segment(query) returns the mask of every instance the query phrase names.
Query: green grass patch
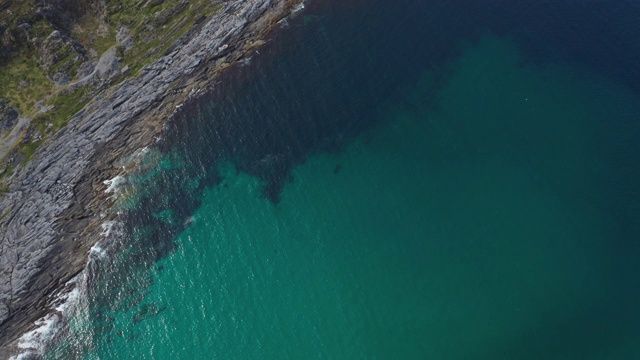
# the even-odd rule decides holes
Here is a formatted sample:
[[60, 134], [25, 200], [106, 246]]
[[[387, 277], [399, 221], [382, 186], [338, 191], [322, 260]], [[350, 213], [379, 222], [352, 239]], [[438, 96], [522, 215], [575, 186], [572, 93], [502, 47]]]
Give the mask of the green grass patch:
[[61, 93], [57, 94], [50, 99], [49, 104], [54, 106], [48, 119], [48, 120], [53, 126], [53, 130], [56, 131], [65, 126], [70, 118], [84, 107], [88, 101], [87, 96], [89, 89], [86, 87], [81, 87], [70, 93]]
[[84, 61], [78, 55], [75, 51], [70, 45], [67, 44], [55, 52], [59, 60], [49, 69], [48, 73], [51, 77], [59, 71], [64, 72], [68, 74], [73, 78], [77, 75], [77, 70], [80, 65]]
[[21, 144], [19, 148], [20, 153], [22, 153], [25, 157], [23, 161], [23, 163], [25, 163], [29, 161], [33, 156], [38, 147], [42, 144], [42, 140], [37, 140], [39, 141], [29, 142], [25, 144]]
[[6, 99], [10, 105], [18, 109], [21, 114], [28, 115], [38, 100], [42, 100], [52, 93], [54, 84], [47, 78], [45, 73], [39, 66], [36, 60], [25, 52], [0, 65], [0, 97]]

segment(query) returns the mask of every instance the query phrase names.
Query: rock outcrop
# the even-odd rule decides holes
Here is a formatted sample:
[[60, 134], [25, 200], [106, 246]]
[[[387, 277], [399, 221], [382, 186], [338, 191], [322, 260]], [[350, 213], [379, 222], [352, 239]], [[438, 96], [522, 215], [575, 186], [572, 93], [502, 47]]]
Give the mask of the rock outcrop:
[[10, 131], [17, 122], [19, 115], [16, 109], [8, 105], [4, 99], [0, 99], [0, 138], [9, 131]]
[[49, 144], [37, 150], [32, 160], [13, 174], [8, 191], [0, 196], [0, 360], [8, 357], [18, 336], [33, 327], [33, 322], [45, 314], [48, 295], [81, 271], [86, 264], [88, 252], [99, 236], [100, 212], [111, 204], [105, 194], [103, 181], [114, 177], [119, 170], [112, 165], [118, 158], [152, 142], [154, 137], [161, 134], [164, 122], [186, 98], [206, 88], [218, 72], [241, 59], [253, 47], [262, 41], [255, 41], [265, 35], [295, 5], [289, 0], [232, 0], [223, 3], [223, 8], [188, 32], [157, 61], [143, 68], [137, 76], [101, 93], [69, 121], [68, 125], [56, 134]]

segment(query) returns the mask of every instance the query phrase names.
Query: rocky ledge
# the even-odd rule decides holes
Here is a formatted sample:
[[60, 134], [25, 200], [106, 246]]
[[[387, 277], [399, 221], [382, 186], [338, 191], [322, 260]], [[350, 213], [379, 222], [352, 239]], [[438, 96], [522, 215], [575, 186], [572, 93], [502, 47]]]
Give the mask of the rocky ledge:
[[46, 315], [49, 296], [82, 270], [86, 264], [88, 251], [99, 238], [101, 215], [111, 204], [105, 193], [106, 186], [103, 181], [115, 177], [120, 170], [113, 165], [117, 159], [151, 143], [162, 133], [163, 124], [187, 98], [206, 89], [217, 74], [240, 60], [255, 47], [263, 43], [262, 38], [300, 1], [284, 0], [229, 0], [215, 14], [197, 24], [158, 60], [142, 69], [137, 76], [100, 93], [82, 110], [71, 118], [67, 126], [58, 132], [48, 144], [38, 149], [31, 161], [12, 175], [6, 192], [0, 196], [0, 359], [8, 358], [20, 335], [34, 328], [34, 321]]

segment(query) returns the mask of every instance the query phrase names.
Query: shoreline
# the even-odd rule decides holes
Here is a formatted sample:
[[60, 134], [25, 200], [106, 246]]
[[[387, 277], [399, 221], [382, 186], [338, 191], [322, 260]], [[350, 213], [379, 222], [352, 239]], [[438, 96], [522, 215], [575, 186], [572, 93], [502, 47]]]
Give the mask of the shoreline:
[[0, 293], [0, 360], [16, 355], [18, 338], [37, 327], [35, 322], [48, 314], [52, 294], [58, 291], [85, 268], [90, 250], [101, 237], [101, 223], [113, 219], [100, 215], [114, 203], [105, 190], [108, 186], [103, 182], [121, 174], [123, 170], [115, 167], [116, 161], [138, 149], [154, 143], [155, 138], [162, 135], [164, 123], [172, 117], [185, 101], [199, 96], [214, 85], [211, 81], [222, 71], [237, 64], [249, 52], [265, 43], [264, 37], [278, 27], [278, 22], [300, 7], [300, 0], [235, 0], [224, 4], [222, 9], [190, 30], [159, 59], [141, 70], [140, 75], [103, 92], [69, 120], [69, 124], [57, 133], [49, 144], [39, 149], [32, 160], [10, 178], [9, 191], [0, 198], [0, 209], [12, 209], [0, 222], [1, 236]]

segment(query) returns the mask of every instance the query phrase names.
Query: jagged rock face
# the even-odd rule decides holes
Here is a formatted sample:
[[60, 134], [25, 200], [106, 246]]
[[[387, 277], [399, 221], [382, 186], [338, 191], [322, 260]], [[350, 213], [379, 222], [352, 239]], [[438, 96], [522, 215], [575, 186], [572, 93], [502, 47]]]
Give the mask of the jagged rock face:
[[19, 116], [17, 110], [7, 104], [5, 100], [0, 99], [0, 137], [12, 129], [15, 125]]
[[39, 41], [35, 43], [38, 54], [38, 61], [41, 67], [49, 74], [50, 78], [58, 84], [62, 85], [70, 82], [74, 74], [70, 73], [75, 64], [85, 63], [87, 59], [82, 50], [81, 46], [76, 43], [69, 37], [58, 30], [54, 30], [44, 41]]
[[53, 24], [56, 28], [64, 30], [65, 32], [70, 33], [74, 25], [82, 18], [86, 16], [99, 16], [103, 13], [106, 6], [106, 0], [100, 0], [41, 0], [39, 10], [48, 21]]
[[38, 48], [39, 55], [38, 59], [41, 66], [45, 69], [49, 69], [53, 65], [59, 60], [56, 55], [59, 51], [66, 44], [62, 37], [60, 31], [55, 30], [42, 42], [42, 46]]
[[76, 74], [72, 69], [81, 67], [88, 62], [86, 50], [70, 36], [75, 25], [82, 19], [88, 17], [94, 18], [99, 22], [105, 8], [105, 1], [67, 0], [41, 0], [38, 11], [50, 23], [56, 28], [44, 41], [34, 43], [38, 51], [38, 61], [41, 67], [47, 72], [49, 77], [57, 84], [62, 85], [69, 83]]

